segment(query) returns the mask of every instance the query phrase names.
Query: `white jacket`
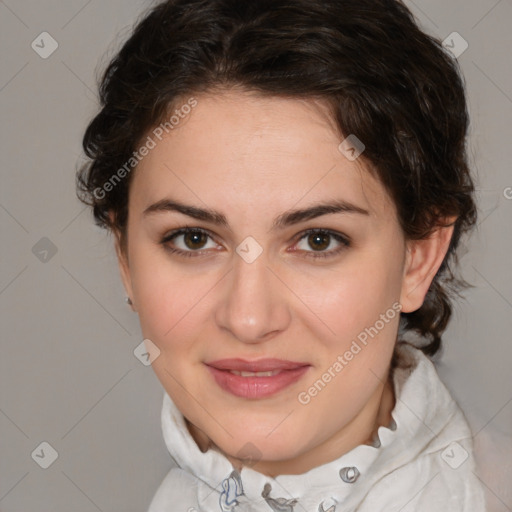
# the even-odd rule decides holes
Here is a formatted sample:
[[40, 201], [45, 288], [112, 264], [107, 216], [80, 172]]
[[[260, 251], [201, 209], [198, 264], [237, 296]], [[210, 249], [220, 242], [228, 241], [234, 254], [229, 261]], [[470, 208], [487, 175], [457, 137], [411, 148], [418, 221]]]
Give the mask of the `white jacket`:
[[421, 351], [406, 344], [399, 344], [399, 362], [413, 365], [408, 369], [397, 367], [393, 376], [396, 404], [391, 414], [393, 419], [389, 427], [380, 426], [373, 445], [360, 445], [335, 460], [298, 475], [280, 475], [273, 479], [245, 466], [239, 474], [222, 454], [212, 449], [202, 453], [187, 429], [183, 416], [165, 391], [162, 412], [162, 429], [166, 446], [179, 467], [170, 470], [154, 496], [148, 512], [272, 512], [485, 512], [483, 487], [476, 476], [471, 433], [465, 417], [441, 381], [431, 361]]

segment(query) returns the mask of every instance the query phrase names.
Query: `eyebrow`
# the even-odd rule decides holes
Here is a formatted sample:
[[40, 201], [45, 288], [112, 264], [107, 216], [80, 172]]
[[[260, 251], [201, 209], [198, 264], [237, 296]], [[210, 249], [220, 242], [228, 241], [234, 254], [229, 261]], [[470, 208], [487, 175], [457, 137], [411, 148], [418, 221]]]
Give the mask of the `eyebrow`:
[[[316, 204], [304, 209], [290, 210], [285, 212], [277, 217], [274, 221], [271, 230], [281, 229], [293, 225], [321, 216], [328, 214], [345, 213], [354, 214], [369, 215], [369, 211], [357, 206], [343, 200], [335, 200], [337, 201]], [[229, 224], [224, 214], [215, 210], [207, 208], [205, 209], [190, 205], [187, 205], [171, 199], [163, 199], [146, 208], [143, 213], [144, 216], [160, 213], [171, 212], [175, 211], [196, 219], [225, 227], [229, 229]]]

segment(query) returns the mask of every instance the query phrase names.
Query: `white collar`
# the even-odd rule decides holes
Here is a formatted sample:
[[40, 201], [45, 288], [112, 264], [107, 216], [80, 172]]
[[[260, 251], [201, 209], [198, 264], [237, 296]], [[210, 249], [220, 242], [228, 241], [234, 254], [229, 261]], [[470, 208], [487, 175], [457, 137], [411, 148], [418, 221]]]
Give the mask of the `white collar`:
[[[439, 378], [432, 361], [419, 350], [406, 343], [399, 343], [397, 347], [399, 365], [394, 371], [393, 376], [396, 404], [391, 414], [393, 421], [389, 427], [379, 426], [375, 446], [359, 445], [337, 459], [298, 475], [282, 475], [272, 478], [245, 467], [238, 473], [226, 457], [215, 450], [201, 451], [187, 429], [184, 418], [165, 391], [162, 410], [162, 428], [164, 440], [171, 455], [181, 469], [193, 475], [206, 485], [198, 486], [198, 500], [205, 498], [214, 491], [218, 492], [220, 499], [254, 502], [262, 502], [262, 493], [267, 494], [268, 499], [277, 498], [281, 504], [297, 499], [304, 505], [320, 496], [330, 496], [334, 503], [342, 502], [349, 506], [352, 499], [360, 499], [360, 493], [356, 489], [368, 489], [385, 475], [415, 459], [421, 452], [431, 453], [443, 448], [451, 441], [472, 437], [469, 428], [462, 413]], [[269, 484], [269, 493], [265, 493], [264, 488]]]

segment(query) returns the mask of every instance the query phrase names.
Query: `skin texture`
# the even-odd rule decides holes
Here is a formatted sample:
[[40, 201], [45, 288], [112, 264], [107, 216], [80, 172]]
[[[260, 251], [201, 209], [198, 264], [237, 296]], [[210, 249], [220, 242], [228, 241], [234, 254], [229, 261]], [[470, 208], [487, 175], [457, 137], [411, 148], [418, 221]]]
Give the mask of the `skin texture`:
[[[161, 355], [152, 363], [155, 373], [188, 422], [189, 429], [202, 451], [212, 448], [222, 452], [239, 468], [246, 443], [253, 443], [262, 455], [252, 468], [267, 475], [298, 474], [335, 459], [356, 446], [368, 442], [378, 426], [388, 424], [395, 401], [387, 379], [398, 328], [398, 314], [306, 405], [298, 402], [298, 394], [307, 390], [350, 348], [352, 341], [398, 302], [405, 313], [418, 309], [446, 252], [453, 228], [438, 228], [427, 241], [405, 241], [393, 203], [382, 184], [365, 169], [362, 157], [352, 163], [337, 149], [342, 139], [334, 130], [322, 105], [309, 100], [264, 97], [241, 91], [231, 90], [196, 96], [198, 104], [138, 165], [130, 188], [126, 251], [117, 239], [116, 247], [124, 286], [140, 319], [142, 334], [158, 347]], [[308, 372], [296, 383], [273, 396], [262, 399], [237, 398], [217, 386], [204, 362], [234, 357], [252, 360], [275, 358], [309, 363]], [[328, 214], [277, 230], [270, 230], [275, 218], [286, 211], [340, 199], [369, 212]], [[186, 204], [221, 211], [226, 217], [230, 227], [219, 226], [172, 211], [142, 214], [147, 207], [163, 199], [172, 199]], [[172, 231], [183, 227], [204, 228], [211, 236], [197, 239], [181, 235], [165, 245], [197, 254], [193, 258], [170, 253], [160, 241]], [[235, 250], [248, 235], [254, 238], [264, 250], [256, 260], [248, 264]], [[305, 229], [329, 229], [350, 239], [347, 247], [331, 236], [318, 241], [304, 236]], [[314, 259], [311, 255], [330, 252], [331, 257]]]

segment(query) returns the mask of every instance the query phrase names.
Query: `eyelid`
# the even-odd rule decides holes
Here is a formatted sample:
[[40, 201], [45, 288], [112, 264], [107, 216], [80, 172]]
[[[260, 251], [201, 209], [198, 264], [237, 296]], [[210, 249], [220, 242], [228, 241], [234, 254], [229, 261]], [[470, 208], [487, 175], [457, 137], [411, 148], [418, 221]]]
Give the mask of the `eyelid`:
[[213, 238], [212, 233], [208, 230], [204, 228], [196, 227], [186, 225], [180, 228], [177, 228], [163, 235], [161, 242], [165, 242], [180, 234], [184, 234], [188, 232], [200, 232], [205, 234]]

